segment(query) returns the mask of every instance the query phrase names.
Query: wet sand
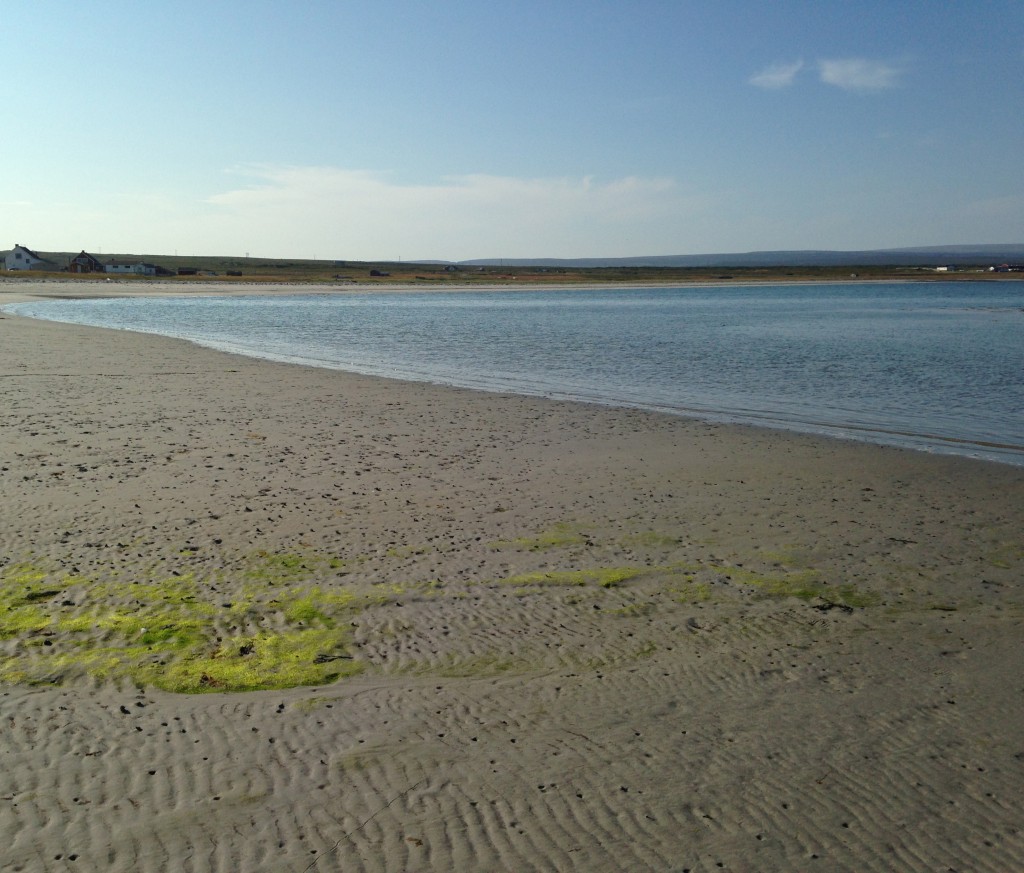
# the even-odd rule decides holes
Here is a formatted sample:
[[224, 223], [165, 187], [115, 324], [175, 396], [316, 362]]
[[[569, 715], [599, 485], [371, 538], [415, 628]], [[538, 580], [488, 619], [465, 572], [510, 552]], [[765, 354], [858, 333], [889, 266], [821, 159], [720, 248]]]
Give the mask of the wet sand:
[[[1024, 698], [1022, 694], [1024, 469], [631, 411], [398, 382], [230, 356], [168, 339], [0, 316], [0, 677], [0, 829], [4, 870], [459, 870], [952, 870], [1003, 871], [1024, 868], [1020, 785], [1024, 783]], [[296, 680], [312, 685], [239, 692]]]

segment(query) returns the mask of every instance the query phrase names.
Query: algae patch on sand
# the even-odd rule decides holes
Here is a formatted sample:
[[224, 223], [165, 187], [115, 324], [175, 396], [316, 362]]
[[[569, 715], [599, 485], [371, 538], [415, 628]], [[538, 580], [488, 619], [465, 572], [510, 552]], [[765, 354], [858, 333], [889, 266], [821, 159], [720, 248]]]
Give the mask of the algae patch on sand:
[[862, 608], [875, 605], [881, 600], [875, 593], [862, 590], [851, 584], [828, 584], [813, 570], [771, 574], [758, 573], [739, 567], [730, 567], [723, 571], [724, 578], [732, 583], [753, 588], [758, 595], [766, 597], [793, 597], [804, 601], [819, 600], [826, 604], [850, 608]]
[[637, 567], [613, 567], [558, 571], [538, 572], [514, 575], [501, 580], [502, 584], [521, 586], [585, 586], [593, 583], [606, 588], [613, 587], [642, 574], [645, 569]]
[[534, 551], [541, 551], [572, 546], [583, 545], [588, 542], [588, 536], [569, 524], [561, 523], [532, 537], [528, 537], [492, 542], [491, 547], [499, 550], [508, 549], [516, 549]]
[[[20, 563], [0, 571], [0, 645], [5, 656], [0, 667], [0, 681], [53, 685], [84, 674], [100, 681], [125, 681], [175, 692], [246, 691], [326, 683], [360, 671], [364, 666], [347, 653], [348, 625], [338, 620], [367, 605], [387, 598], [387, 592], [326, 591], [315, 585], [296, 585], [284, 590], [253, 584], [233, 588], [230, 600], [225, 600], [223, 579], [199, 581], [188, 574], [143, 580], [93, 579]], [[275, 563], [271, 571], [279, 581], [296, 578], [298, 568]]]

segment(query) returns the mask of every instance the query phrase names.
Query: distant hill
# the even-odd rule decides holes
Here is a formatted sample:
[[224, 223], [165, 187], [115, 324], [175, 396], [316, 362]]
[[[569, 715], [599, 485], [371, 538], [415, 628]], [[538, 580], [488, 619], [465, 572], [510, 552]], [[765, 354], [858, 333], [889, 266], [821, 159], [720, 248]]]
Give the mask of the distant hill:
[[1024, 244], [1001, 244], [997, 245], [962, 245], [854, 251], [811, 250], [655, 256], [620, 258], [539, 259], [478, 259], [456, 262], [465, 266], [545, 266], [569, 268], [635, 267], [732, 267], [831, 266], [933, 266], [957, 264], [988, 265], [1024, 262]]
[[[925, 268], [952, 265], [962, 268], [996, 266], [1006, 263], [1024, 265], [1024, 243], [991, 245], [962, 245], [853, 251], [810, 250], [644, 256], [620, 258], [487, 258], [458, 261], [421, 259], [403, 262], [377, 262], [264, 258], [258, 257], [139, 254], [97, 254], [101, 262], [116, 261], [152, 263], [171, 273], [186, 270], [206, 276], [253, 276], [284, 281], [348, 279], [377, 268], [392, 278], [416, 279], [416, 271], [445, 274], [445, 267], [481, 268], [458, 273], [463, 279], [471, 274], [518, 268], [542, 273], [555, 269], [561, 274], [590, 270], [626, 271], [614, 278], [629, 279], [629, 271], [637, 269], [688, 270], [828, 269], [855, 268]], [[45, 269], [62, 270], [77, 253], [34, 250], [50, 263]], [[0, 251], [0, 276], [13, 279], [17, 274], [3, 270], [4, 251]]]

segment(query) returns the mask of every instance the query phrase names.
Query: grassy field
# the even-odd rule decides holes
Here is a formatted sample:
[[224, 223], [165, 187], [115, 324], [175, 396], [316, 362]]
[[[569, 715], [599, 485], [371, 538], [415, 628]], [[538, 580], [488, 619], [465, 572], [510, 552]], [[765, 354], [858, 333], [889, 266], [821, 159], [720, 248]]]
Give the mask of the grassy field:
[[[623, 267], [585, 268], [469, 266], [446, 270], [444, 265], [403, 262], [370, 262], [319, 260], [293, 260], [227, 257], [189, 257], [166, 255], [121, 255], [104, 255], [102, 260], [143, 261], [164, 268], [170, 274], [152, 277], [121, 274], [109, 277], [119, 281], [160, 282], [173, 281], [188, 285], [217, 282], [378, 285], [394, 284], [430, 286], [588, 284], [608, 282], [626, 284], [726, 282], [739, 284], [758, 281], [826, 281], [924, 279], [943, 280], [993, 278], [994, 274], [981, 272], [983, 267], [962, 267], [958, 273], [936, 273], [932, 268], [916, 266], [740, 267]], [[85, 282], [106, 281], [107, 274], [77, 275], [61, 271], [73, 253], [40, 253], [55, 265], [53, 270], [0, 274], [1, 279], [28, 279], [57, 278]], [[197, 271], [190, 275], [177, 275], [180, 269]]]

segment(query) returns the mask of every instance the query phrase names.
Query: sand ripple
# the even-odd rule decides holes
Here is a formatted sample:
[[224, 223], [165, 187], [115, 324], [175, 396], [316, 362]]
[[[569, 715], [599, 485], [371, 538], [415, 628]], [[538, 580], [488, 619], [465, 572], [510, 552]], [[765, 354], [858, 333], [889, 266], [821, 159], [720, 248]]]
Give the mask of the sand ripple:
[[0, 525], [0, 798], [3, 869], [15, 871], [828, 870], [1009, 871], [1024, 868], [1019, 786], [1024, 782], [1024, 700], [1019, 692], [1024, 472], [1009, 468], [568, 404], [392, 383], [235, 358], [165, 340], [0, 318], [0, 486], [5, 508]]

